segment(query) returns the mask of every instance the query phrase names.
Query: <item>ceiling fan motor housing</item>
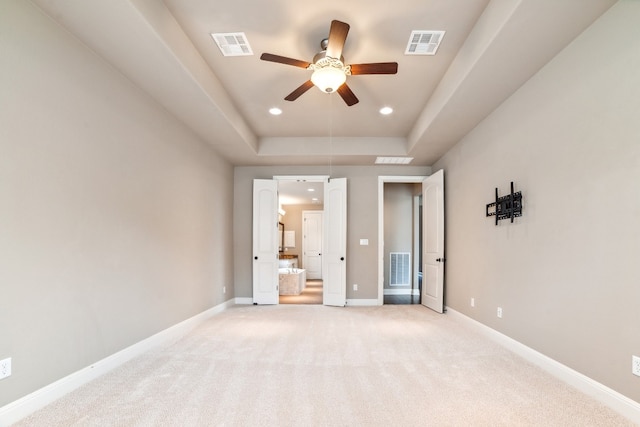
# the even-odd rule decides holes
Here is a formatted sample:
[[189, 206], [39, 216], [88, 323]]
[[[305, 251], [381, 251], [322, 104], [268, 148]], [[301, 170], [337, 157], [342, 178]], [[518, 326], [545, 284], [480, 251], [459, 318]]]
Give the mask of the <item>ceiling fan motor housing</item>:
[[[326, 58], [336, 60], [336, 58], [332, 58], [328, 56], [326, 50], [323, 50], [315, 55], [313, 59], [313, 63], [316, 64], [320, 61]], [[344, 64], [344, 56], [343, 58], [342, 54], [338, 60], [339, 61], [343, 64]]]

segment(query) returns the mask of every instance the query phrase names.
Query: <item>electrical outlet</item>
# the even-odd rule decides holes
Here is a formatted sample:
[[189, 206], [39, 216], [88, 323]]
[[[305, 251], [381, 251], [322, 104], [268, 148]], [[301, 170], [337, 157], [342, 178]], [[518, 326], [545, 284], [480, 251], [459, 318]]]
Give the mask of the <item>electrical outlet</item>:
[[503, 312], [501, 307], [498, 307], [497, 310], [497, 316], [498, 318], [502, 318]]
[[226, 286], [223, 286], [223, 294], [226, 294]]
[[0, 379], [2, 379], [10, 376], [11, 374], [11, 358], [6, 358], [8, 359], [1, 360], [0, 363]]
[[470, 306], [473, 307], [475, 307], [475, 298], [471, 298], [470, 302]]
[[358, 286], [357, 284], [353, 284], [353, 289], [354, 291], [358, 291]]
[[638, 356], [633, 355], [632, 358], [632, 373], [637, 376], [640, 376], [640, 357]]

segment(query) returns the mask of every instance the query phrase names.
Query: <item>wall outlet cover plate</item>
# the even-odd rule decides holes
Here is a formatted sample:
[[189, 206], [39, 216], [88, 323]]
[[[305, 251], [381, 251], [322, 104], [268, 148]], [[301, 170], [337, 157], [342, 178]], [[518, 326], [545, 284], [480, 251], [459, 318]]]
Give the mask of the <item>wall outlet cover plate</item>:
[[637, 376], [640, 376], [640, 356], [633, 355], [632, 358], [632, 373]]
[[11, 374], [11, 358], [7, 358], [7, 359], [0, 360], [0, 379], [2, 379], [10, 376]]

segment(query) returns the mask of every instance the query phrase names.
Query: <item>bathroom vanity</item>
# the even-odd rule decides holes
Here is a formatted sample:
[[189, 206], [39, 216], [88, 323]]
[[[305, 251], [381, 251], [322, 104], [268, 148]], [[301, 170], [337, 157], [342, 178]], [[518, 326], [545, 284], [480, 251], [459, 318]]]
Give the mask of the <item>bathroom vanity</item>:
[[279, 256], [279, 268], [298, 268], [299, 266], [298, 259], [298, 255], [294, 255], [282, 254], [282, 252]]

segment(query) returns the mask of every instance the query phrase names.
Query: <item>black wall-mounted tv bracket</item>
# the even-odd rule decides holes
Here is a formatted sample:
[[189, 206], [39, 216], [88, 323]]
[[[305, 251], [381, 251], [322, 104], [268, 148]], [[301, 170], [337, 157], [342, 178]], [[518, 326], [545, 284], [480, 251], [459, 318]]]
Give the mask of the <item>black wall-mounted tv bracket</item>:
[[509, 195], [498, 197], [498, 188], [495, 189], [495, 202], [486, 205], [486, 217], [495, 216], [495, 224], [497, 227], [499, 219], [500, 220], [511, 218], [511, 223], [515, 222], [513, 218], [522, 216], [522, 196], [521, 192], [514, 192], [514, 185], [511, 181], [511, 191]]

